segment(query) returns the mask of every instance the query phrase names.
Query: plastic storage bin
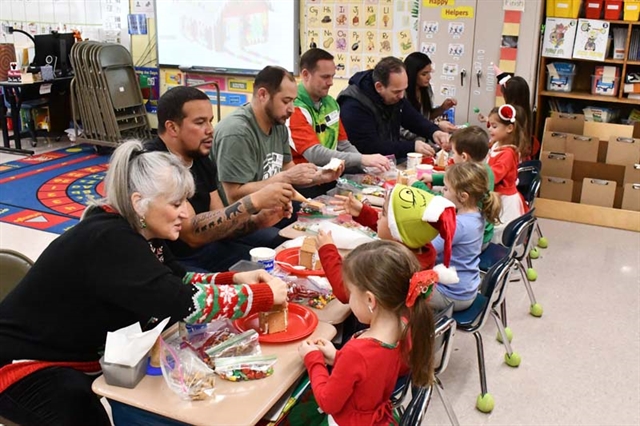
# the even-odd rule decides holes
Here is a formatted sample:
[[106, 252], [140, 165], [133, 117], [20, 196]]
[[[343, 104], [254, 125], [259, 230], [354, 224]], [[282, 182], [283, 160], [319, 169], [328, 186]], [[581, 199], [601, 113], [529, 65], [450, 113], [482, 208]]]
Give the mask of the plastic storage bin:
[[640, 17], [640, 0], [625, 0], [624, 5], [624, 10], [623, 19], [626, 21], [638, 21]]
[[125, 366], [119, 364], [107, 363], [102, 356], [99, 361], [107, 384], [127, 388], [134, 388], [141, 380], [145, 374], [148, 358], [148, 356], [144, 356], [134, 367]]
[[586, 0], [585, 5], [585, 17], [588, 19], [600, 19], [602, 15], [602, 12], [604, 0]]
[[592, 80], [591, 93], [595, 95], [609, 96], [613, 97], [617, 95], [619, 84], [619, 77], [616, 77], [611, 81], [604, 82], [602, 75], [592, 75]]
[[608, 20], [617, 20], [621, 19], [623, 7], [623, 0], [605, 0], [604, 13], [604, 18]]
[[555, 73], [548, 71], [547, 82], [547, 90], [552, 91], [571, 92], [574, 78], [575, 76], [575, 65], [571, 63], [556, 62], [548, 65], [555, 67]]
[[578, 17], [581, 5], [581, 0], [547, 0], [546, 7], [546, 16], [549, 17], [576, 18]]

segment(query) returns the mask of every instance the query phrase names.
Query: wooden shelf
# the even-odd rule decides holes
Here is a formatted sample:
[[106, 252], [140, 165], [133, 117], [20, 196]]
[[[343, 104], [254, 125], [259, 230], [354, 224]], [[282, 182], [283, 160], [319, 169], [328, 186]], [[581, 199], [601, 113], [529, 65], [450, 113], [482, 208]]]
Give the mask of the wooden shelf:
[[627, 63], [627, 65], [640, 65], [640, 61], [634, 61], [628, 60]]
[[549, 91], [545, 90], [540, 92], [541, 97], [542, 96], [582, 100], [593, 101], [605, 102], [612, 103], [619, 103], [638, 104], [638, 100], [625, 98], [620, 98], [612, 96], [594, 95], [588, 92], [571, 92]]
[[640, 212], [589, 205], [547, 199], [537, 198], [535, 204], [537, 217], [587, 224], [640, 232]]

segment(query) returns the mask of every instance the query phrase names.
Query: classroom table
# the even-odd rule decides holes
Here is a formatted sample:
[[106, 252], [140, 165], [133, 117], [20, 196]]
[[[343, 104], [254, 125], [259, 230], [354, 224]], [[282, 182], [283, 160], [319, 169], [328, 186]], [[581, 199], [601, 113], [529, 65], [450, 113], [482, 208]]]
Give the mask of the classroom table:
[[[30, 99], [34, 97], [43, 97], [48, 99], [42, 102], [43, 106], [53, 104], [52, 99], [56, 99], [57, 105], [51, 105], [49, 116], [51, 117], [52, 111], [62, 117], [61, 111], [68, 107], [64, 106], [69, 102], [69, 87], [73, 76], [65, 76], [46, 81], [24, 82], [18, 82], [0, 81], [0, 86], [2, 89], [2, 96], [0, 99], [0, 110], [2, 122], [2, 130], [4, 146], [0, 147], [0, 151], [17, 154], [26, 155], [33, 155], [35, 151], [22, 148], [21, 138], [22, 134], [20, 116], [20, 112], [23, 102], [26, 102], [25, 95]], [[9, 135], [7, 119], [11, 117], [13, 128], [13, 135]], [[7, 113], [7, 108], [5, 102], [9, 105], [11, 112]], [[15, 147], [10, 146], [11, 139], [15, 142]], [[32, 138], [35, 134], [35, 129], [33, 129]], [[41, 90], [45, 87], [47, 87], [46, 91]], [[49, 125], [52, 126], [52, 124], [50, 119]], [[38, 93], [34, 93], [37, 89]]]
[[[276, 354], [277, 358], [273, 375], [264, 379], [242, 382], [231, 382], [216, 377], [216, 385], [214, 396], [204, 401], [191, 401], [183, 400], [169, 388], [162, 376], [145, 376], [134, 389], [130, 389], [108, 385], [102, 375], [93, 382], [92, 389], [98, 395], [166, 417], [194, 425], [221, 426], [246, 426], [256, 424], [303, 373], [305, 368], [297, 350], [301, 340], [280, 344], [260, 344], [264, 355]], [[332, 339], [336, 333], [335, 327], [325, 322], [319, 322], [317, 328], [307, 339], [313, 340], [319, 338]]]

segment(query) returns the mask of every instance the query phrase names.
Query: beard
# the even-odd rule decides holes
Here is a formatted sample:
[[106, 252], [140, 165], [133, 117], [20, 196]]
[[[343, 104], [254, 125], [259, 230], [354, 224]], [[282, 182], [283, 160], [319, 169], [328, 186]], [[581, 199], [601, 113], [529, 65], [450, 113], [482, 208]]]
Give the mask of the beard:
[[287, 113], [286, 115], [282, 116], [277, 116], [274, 111], [275, 109], [273, 103], [273, 99], [270, 99], [265, 106], [265, 112], [267, 116], [273, 124], [285, 124], [287, 120], [290, 116], [291, 115]]

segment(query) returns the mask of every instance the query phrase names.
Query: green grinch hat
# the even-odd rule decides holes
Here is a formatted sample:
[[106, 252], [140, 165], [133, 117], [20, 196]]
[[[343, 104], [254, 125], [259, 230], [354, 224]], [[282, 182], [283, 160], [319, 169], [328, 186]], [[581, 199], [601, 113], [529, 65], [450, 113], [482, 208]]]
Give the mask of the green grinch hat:
[[441, 196], [436, 196], [420, 189], [403, 185], [395, 185], [389, 197], [388, 214], [389, 227], [393, 238], [401, 242], [411, 249], [421, 248], [440, 234], [444, 240], [444, 255], [443, 262], [445, 266], [449, 266], [451, 254], [451, 245], [456, 228], [455, 205], [449, 200]]

